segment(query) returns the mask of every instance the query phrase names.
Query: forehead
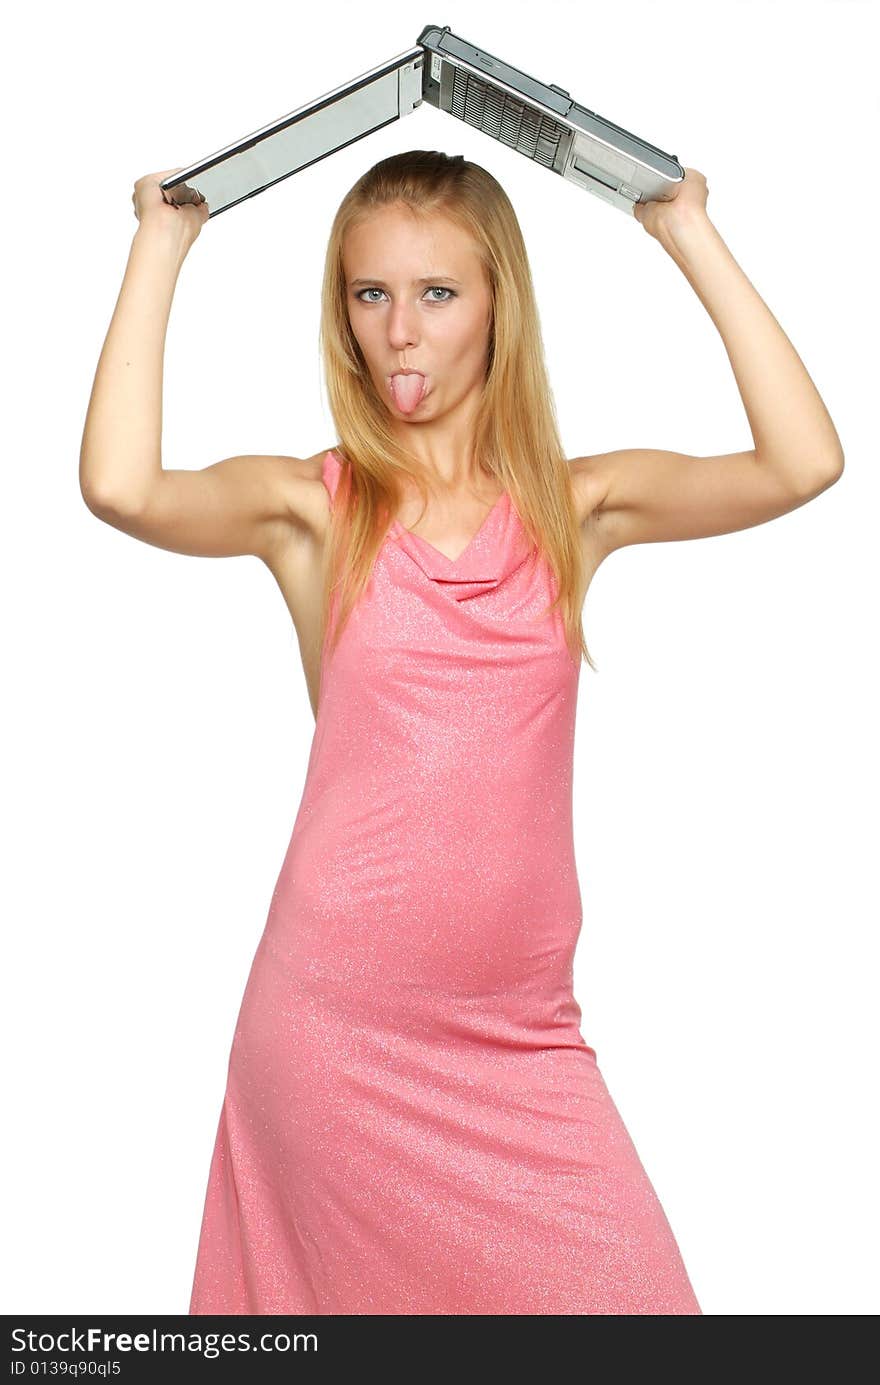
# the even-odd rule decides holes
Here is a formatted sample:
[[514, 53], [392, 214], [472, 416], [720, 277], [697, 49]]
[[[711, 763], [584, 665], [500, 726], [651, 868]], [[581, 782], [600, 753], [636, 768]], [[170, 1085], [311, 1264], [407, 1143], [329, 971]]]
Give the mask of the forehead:
[[403, 275], [410, 270], [433, 268], [436, 272], [461, 273], [478, 270], [479, 259], [474, 241], [467, 231], [441, 212], [419, 216], [406, 207], [390, 206], [370, 212], [349, 229], [343, 244], [343, 261], [347, 275], [387, 272], [392, 269]]

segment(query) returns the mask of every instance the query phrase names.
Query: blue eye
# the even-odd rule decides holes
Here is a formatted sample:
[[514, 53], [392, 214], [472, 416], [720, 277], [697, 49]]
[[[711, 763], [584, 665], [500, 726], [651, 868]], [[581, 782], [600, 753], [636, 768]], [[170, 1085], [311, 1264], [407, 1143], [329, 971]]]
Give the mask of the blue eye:
[[[445, 302], [456, 296], [455, 291], [444, 286], [437, 285], [428, 287], [426, 292], [431, 293], [438, 292], [447, 294], [448, 298], [430, 300], [436, 303]], [[355, 296], [359, 300], [363, 302], [376, 303], [377, 299], [366, 299], [362, 297], [363, 294], [382, 293], [383, 290], [376, 288], [366, 288], [357, 292]]]

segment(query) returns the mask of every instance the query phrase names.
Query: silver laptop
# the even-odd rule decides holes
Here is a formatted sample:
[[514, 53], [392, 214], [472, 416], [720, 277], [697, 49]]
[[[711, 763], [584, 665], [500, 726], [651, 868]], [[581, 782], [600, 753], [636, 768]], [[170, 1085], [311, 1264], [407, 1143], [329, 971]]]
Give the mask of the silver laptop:
[[168, 202], [188, 201], [193, 190], [205, 196], [211, 218], [415, 110], [426, 101], [630, 215], [636, 202], [659, 197], [684, 178], [684, 169], [674, 155], [665, 152], [580, 105], [560, 86], [544, 83], [471, 44], [446, 27], [425, 26], [415, 46], [164, 180], [160, 185]]

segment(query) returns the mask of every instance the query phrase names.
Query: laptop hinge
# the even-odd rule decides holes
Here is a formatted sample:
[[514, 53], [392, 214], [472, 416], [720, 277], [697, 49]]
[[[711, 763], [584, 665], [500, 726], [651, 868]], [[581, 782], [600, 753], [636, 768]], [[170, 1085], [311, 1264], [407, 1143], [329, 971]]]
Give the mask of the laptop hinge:
[[422, 103], [422, 83], [424, 58], [420, 56], [398, 69], [399, 87], [398, 100], [400, 118], [409, 114]]

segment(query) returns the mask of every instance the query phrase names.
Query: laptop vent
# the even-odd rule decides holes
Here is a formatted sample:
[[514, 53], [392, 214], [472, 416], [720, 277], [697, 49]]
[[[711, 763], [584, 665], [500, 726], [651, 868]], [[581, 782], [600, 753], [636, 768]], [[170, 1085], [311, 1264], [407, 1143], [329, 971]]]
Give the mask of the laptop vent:
[[567, 133], [564, 127], [509, 95], [461, 69], [455, 68], [450, 114], [551, 169], [558, 151], [561, 138]]

